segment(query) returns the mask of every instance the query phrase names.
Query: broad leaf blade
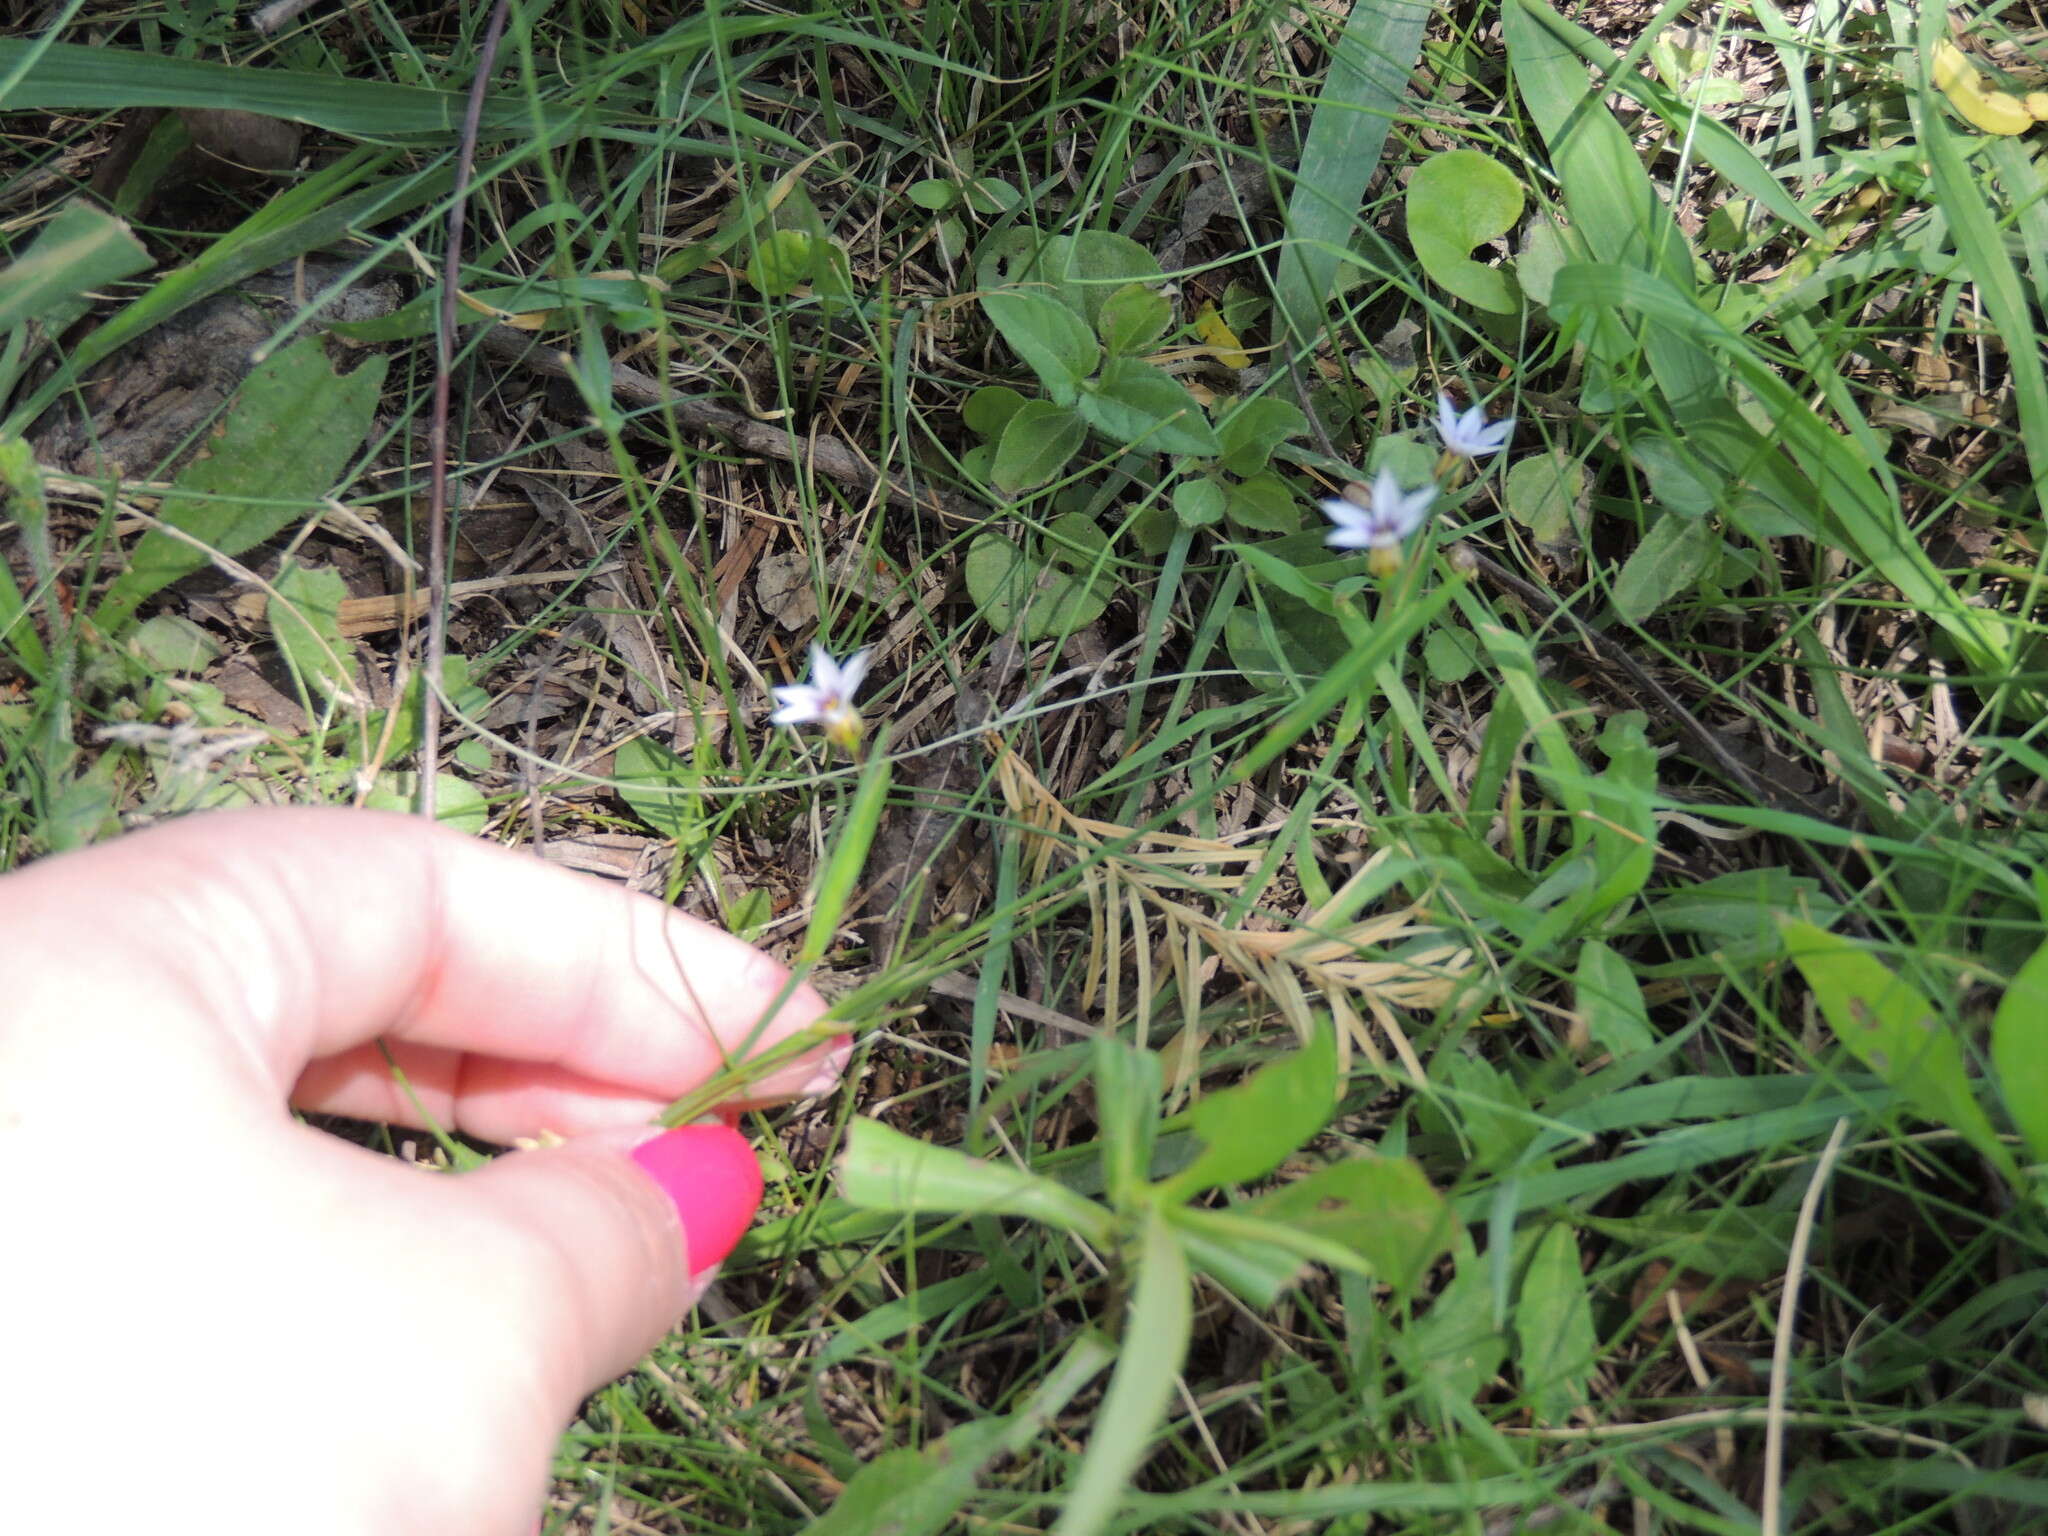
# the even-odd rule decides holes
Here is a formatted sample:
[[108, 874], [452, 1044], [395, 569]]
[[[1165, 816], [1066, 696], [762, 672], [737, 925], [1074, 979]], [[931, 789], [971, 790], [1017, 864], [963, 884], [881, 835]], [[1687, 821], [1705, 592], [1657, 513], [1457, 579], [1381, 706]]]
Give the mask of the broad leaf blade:
[[1192, 1322], [1192, 1297], [1187, 1257], [1162, 1211], [1149, 1210], [1133, 1264], [1136, 1282], [1119, 1360], [1095, 1422], [1095, 1430], [1053, 1536], [1095, 1536], [1107, 1528], [1124, 1501], [1132, 1475], [1145, 1458], [1169, 1404], [1187, 1350]]
[[207, 564], [208, 550], [235, 557], [287, 527], [331, 490], [368, 434], [388, 359], [375, 357], [346, 375], [335, 374], [316, 338], [301, 339], [253, 369], [231, 406], [223, 434], [181, 474], [158, 514], [161, 522], [188, 535], [184, 540], [160, 529], [146, 533], [94, 616], [102, 631], [117, 629], [150, 595]]
[[1386, 0], [1353, 5], [1335, 48], [1330, 70], [1303, 145], [1298, 175], [1286, 211], [1288, 242], [1281, 260], [1276, 291], [1281, 318], [1300, 344], [1320, 338], [1339, 265], [1358, 225], [1365, 190], [1379, 164], [1391, 123], [1402, 112], [1405, 89], [1419, 53], [1433, 8], [1416, 0]]
[[2014, 976], [1998, 1006], [1992, 1025], [1991, 1048], [2001, 1096], [2034, 1161], [2048, 1163], [2048, 943], [2042, 944]]
[[2017, 1185], [2018, 1168], [1977, 1102], [1961, 1046], [1932, 1003], [1920, 991], [1855, 942], [1803, 921], [1787, 920], [1780, 924], [1790, 955], [1812, 991], [1832, 1031], [1850, 1051], [1921, 1116], [1957, 1131]]

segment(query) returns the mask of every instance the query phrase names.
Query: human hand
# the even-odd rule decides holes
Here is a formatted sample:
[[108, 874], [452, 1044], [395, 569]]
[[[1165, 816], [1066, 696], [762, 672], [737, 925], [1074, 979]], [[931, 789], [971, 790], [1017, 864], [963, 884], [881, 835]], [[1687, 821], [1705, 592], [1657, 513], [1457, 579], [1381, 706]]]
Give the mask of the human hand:
[[[268, 810], [199, 815], [0, 878], [0, 1463], [8, 1466], [8, 1524], [29, 1531], [168, 1520], [165, 1504], [203, 1504], [206, 1529], [357, 1536], [525, 1536], [534, 1529], [554, 1444], [583, 1396], [642, 1356], [691, 1304], [753, 1214], [762, 1185], [750, 1147], [725, 1126], [687, 1126], [650, 1143], [649, 1118], [727, 1063], [815, 1024], [824, 1003], [763, 954], [659, 903], [403, 817], [339, 810]], [[435, 1123], [499, 1143], [554, 1130], [571, 1140], [452, 1177], [421, 1171], [295, 1122], [285, 1105], [418, 1126], [420, 1117], [384, 1065], [382, 1041]], [[845, 1064], [844, 1040], [786, 1064], [749, 1088], [749, 1103], [824, 1092]]]

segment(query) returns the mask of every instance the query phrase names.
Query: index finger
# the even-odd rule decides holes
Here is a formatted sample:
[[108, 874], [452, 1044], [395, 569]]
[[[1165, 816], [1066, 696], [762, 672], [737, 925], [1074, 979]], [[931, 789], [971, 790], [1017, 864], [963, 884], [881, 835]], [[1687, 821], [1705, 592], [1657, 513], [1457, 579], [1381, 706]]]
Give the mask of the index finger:
[[825, 1010], [822, 998], [753, 946], [653, 900], [408, 817], [368, 811], [280, 808], [199, 815], [42, 863], [0, 882], [0, 929], [23, 941], [31, 994], [39, 988], [150, 1054], [181, 1038], [214, 1051], [222, 1090], [283, 1098], [310, 1062], [355, 1060], [372, 1040], [449, 1068], [443, 1086], [452, 1123], [490, 1135], [464, 1116], [464, 1073], [490, 1063], [532, 1066], [542, 1081], [588, 1085], [634, 1105], [679, 1097], [726, 1065], [812, 1025]]

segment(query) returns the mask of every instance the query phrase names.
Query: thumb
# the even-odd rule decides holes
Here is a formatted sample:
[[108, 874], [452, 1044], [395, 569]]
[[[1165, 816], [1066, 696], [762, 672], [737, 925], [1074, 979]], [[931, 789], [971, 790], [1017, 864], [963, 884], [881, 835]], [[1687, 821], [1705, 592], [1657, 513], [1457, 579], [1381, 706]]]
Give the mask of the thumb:
[[456, 1181], [457, 1189], [484, 1200], [498, 1218], [531, 1242], [520, 1247], [540, 1257], [541, 1283], [506, 1288], [537, 1314], [514, 1321], [548, 1365], [549, 1382], [573, 1401], [628, 1369], [665, 1336], [708, 1285], [716, 1268], [743, 1236], [761, 1201], [764, 1183], [756, 1153], [741, 1133], [722, 1124], [696, 1124], [655, 1133], [644, 1127], [593, 1132], [556, 1147], [509, 1153]]

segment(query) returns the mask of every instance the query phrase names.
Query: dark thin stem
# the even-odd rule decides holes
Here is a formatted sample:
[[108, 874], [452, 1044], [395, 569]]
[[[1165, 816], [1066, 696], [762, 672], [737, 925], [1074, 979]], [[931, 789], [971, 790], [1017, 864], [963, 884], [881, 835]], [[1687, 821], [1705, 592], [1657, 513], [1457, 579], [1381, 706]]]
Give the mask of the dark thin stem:
[[468, 194], [472, 175], [483, 100], [509, 13], [509, 0], [496, 0], [480, 49], [459, 140], [457, 165], [448, 220], [436, 341], [436, 371], [429, 430], [430, 490], [428, 512], [428, 548], [429, 612], [422, 698], [418, 806], [423, 817], [436, 820], [436, 786], [447, 618], [448, 429], [456, 334], [456, 311]]

